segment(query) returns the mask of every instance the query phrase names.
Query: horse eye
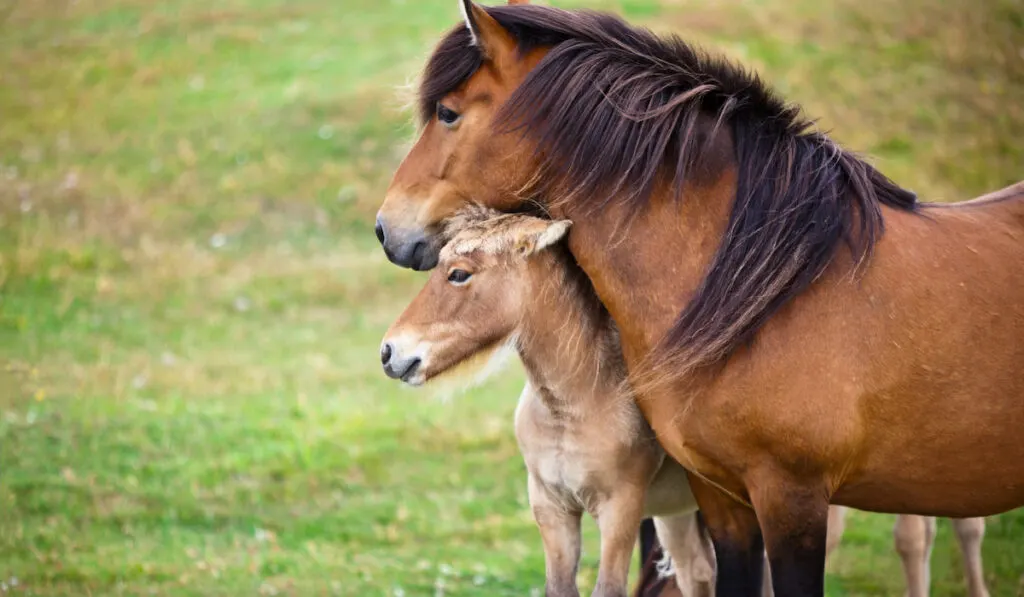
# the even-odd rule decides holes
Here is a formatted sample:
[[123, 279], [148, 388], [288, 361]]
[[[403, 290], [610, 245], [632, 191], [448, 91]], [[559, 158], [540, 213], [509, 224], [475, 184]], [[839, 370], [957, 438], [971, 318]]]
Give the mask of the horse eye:
[[472, 274], [464, 270], [458, 269], [453, 269], [449, 274], [447, 280], [451, 283], [456, 285], [460, 285], [466, 283], [470, 278]]
[[461, 116], [460, 114], [448, 108], [439, 102], [438, 101], [436, 108], [437, 117], [440, 122], [449, 127], [453, 126], [460, 120]]

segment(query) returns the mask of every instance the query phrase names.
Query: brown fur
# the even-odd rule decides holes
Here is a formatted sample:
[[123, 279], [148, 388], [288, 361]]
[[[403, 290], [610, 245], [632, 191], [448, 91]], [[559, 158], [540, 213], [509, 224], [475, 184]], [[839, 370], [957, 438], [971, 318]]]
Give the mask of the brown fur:
[[[538, 202], [554, 217], [572, 219], [569, 247], [618, 325], [630, 374], [647, 373], [646, 364], [659, 365], [641, 386], [637, 402], [667, 451], [691, 472], [691, 485], [717, 546], [721, 593], [756, 594], [762, 537], [768, 549], [776, 594], [822, 594], [828, 502], [869, 510], [957, 517], [990, 515], [1024, 505], [1024, 367], [1024, 187], [1005, 190], [996, 197], [945, 208], [917, 207], [889, 183], [828, 154], [778, 149], [797, 142], [782, 135], [758, 157], [741, 148], [750, 141], [744, 127], [769, 124], [777, 115], [749, 110], [726, 118], [706, 145], [728, 159], [704, 176], [679, 179], [672, 174], [672, 143], [661, 146], [664, 167], [647, 192], [625, 187], [626, 201], [611, 197], [596, 209], [580, 201], [561, 202], [522, 194], [555, 174], [543, 162], [563, 142], [502, 129], [502, 111], [551, 53], [592, 41], [566, 34], [524, 49], [508, 42], [515, 29], [491, 46], [503, 59], [488, 59], [441, 100], [463, 114], [458, 126], [449, 130], [431, 121], [399, 170], [381, 210], [381, 218], [405, 234], [436, 238], [436, 225], [470, 199], [502, 211], [529, 209]], [[751, 202], [751, 163], [760, 164], [769, 186]], [[614, 60], [588, 73], [596, 80], [627, 72]], [[622, 53], [620, 59], [656, 67], [647, 55]], [[498, 22], [474, 4], [477, 20]], [[618, 156], [622, 140], [599, 150]], [[807, 202], [811, 196], [827, 201], [827, 211]], [[817, 237], [819, 226], [846, 232]], [[593, 163], [563, 163], [586, 173]], [[546, 117], [542, 102], [532, 120]], [[578, 112], [580, 128], [592, 124]], [[828, 184], [814, 177], [830, 171]], [[555, 184], [550, 192], [572, 191]]]

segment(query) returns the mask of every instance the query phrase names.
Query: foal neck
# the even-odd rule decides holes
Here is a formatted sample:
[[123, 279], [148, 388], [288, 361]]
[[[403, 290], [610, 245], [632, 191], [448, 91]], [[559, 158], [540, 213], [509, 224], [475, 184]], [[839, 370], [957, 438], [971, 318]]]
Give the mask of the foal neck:
[[565, 249], [555, 247], [532, 261], [528, 276], [531, 286], [518, 331], [518, 347], [520, 356], [532, 383], [546, 401], [557, 401], [561, 409], [581, 401], [615, 397], [625, 377], [617, 331], [607, 311], [597, 297], [588, 279]]

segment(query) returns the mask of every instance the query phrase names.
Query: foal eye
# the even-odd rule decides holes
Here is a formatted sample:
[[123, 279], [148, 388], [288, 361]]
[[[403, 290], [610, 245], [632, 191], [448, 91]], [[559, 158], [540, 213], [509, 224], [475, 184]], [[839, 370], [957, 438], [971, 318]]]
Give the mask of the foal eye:
[[447, 280], [451, 283], [455, 285], [460, 285], [466, 283], [470, 278], [472, 274], [464, 270], [454, 269], [449, 274]]
[[436, 108], [436, 112], [438, 120], [447, 127], [452, 127], [461, 119], [461, 115], [438, 102]]

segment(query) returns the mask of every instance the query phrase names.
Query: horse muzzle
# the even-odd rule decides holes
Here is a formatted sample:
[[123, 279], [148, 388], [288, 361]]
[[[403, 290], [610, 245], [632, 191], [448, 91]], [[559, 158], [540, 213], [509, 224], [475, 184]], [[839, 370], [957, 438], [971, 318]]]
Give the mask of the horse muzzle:
[[426, 271], [432, 269], [437, 265], [439, 253], [439, 246], [421, 230], [412, 230], [395, 228], [388, 226], [384, 219], [378, 215], [376, 222], [375, 232], [389, 261], [399, 266], [419, 271]]

